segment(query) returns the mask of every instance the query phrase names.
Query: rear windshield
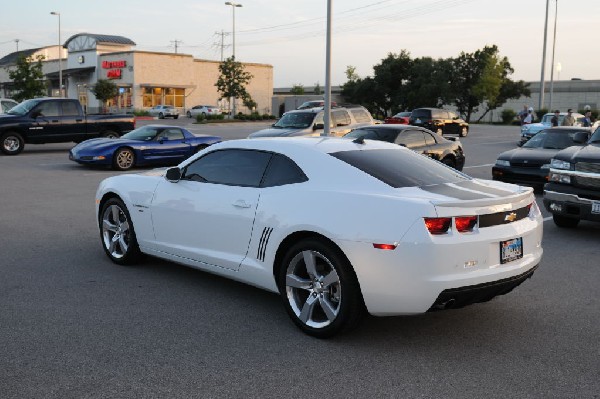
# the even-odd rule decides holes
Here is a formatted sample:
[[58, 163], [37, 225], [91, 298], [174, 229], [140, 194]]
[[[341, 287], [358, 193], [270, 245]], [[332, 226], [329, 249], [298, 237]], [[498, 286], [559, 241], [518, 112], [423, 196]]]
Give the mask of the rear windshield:
[[420, 109], [422, 110], [418, 109], [411, 112], [411, 118], [415, 119], [418, 118], [430, 118], [431, 116], [431, 112], [430, 110]]
[[379, 149], [375, 150], [362, 150], [337, 152], [330, 155], [355, 167], [385, 183], [395, 188], [408, 187], [417, 187], [447, 183], [456, 183], [471, 179], [469, 177], [455, 170], [415, 152], [401, 149]]

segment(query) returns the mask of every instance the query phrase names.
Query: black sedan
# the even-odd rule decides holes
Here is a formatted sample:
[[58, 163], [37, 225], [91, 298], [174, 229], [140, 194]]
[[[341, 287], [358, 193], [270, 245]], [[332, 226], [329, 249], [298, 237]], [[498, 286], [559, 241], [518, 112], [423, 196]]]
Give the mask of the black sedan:
[[547, 129], [541, 131], [535, 135], [521, 147], [501, 153], [492, 169], [492, 175], [494, 180], [531, 186], [540, 190], [547, 181], [550, 167], [550, 161], [560, 150], [577, 144], [572, 140], [576, 132], [584, 132], [590, 134], [590, 128], [566, 127], [555, 127]]
[[460, 171], [463, 167], [465, 162], [465, 158], [460, 141], [456, 138], [446, 139], [434, 133], [427, 129], [415, 126], [407, 125], [382, 124], [358, 128], [345, 135], [344, 138], [357, 139], [367, 139], [385, 141], [401, 145], [421, 154], [432, 158]]

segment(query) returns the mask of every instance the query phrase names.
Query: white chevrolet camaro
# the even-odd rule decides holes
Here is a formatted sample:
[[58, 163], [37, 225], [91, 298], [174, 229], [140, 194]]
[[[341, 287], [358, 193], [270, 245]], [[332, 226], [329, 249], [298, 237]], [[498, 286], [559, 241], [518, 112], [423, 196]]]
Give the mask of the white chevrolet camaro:
[[491, 181], [474, 179], [405, 148], [381, 141], [316, 138], [278, 138], [226, 141], [207, 148], [174, 168], [111, 177], [101, 182], [96, 195], [96, 210], [102, 244], [109, 258], [120, 265], [136, 262], [142, 253], [194, 267], [279, 293], [292, 320], [305, 333], [324, 338], [356, 326], [366, 311], [374, 315], [411, 315], [432, 310], [461, 307], [505, 294], [531, 276], [542, 257], [542, 218], [531, 188]]

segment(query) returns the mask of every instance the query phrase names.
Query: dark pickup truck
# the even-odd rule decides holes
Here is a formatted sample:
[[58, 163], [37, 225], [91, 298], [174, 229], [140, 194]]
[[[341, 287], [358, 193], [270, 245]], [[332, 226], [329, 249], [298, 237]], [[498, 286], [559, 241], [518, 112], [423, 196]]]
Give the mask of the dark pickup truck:
[[20, 153], [26, 144], [35, 144], [69, 142], [80, 142], [89, 138], [104, 137], [118, 137], [134, 129], [135, 121], [133, 115], [114, 115], [110, 114], [102, 115], [88, 115], [84, 113], [79, 100], [56, 98], [38, 98], [24, 101], [13, 108], [4, 115], [0, 115], [0, 150], [7, 155], [16, 155]]
[[593, 134], [588, 141], [586, 133], [576, 133], [573, 139], [576, 143], [585, 144], [583, 147], [579, 146], [569, 147], [557, 153], [551, 161], [550, 167], [549, 182], [545, 185], [543, 202], [547, 210], [552, 213], [555, 224], [560, 227], [573, 228], [577, 226], [580, 220], [584, 220], [600, 222], [600, 127]]

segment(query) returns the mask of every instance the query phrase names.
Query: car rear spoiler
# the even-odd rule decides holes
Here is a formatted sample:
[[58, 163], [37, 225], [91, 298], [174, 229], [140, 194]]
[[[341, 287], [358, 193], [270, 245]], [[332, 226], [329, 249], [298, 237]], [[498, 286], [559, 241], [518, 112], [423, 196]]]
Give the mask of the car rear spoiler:
[[487, 198], [471, 200], [450, 201], [440, 200], [432, 200], [431, 203], [437, 207], [454, 207], [458, 208], [481, 207], [485, 207], [525, 201], [532, 196], [533, 188], [526, 188], [522, 191], [520, 191], [512, 195], [492, 198]]

